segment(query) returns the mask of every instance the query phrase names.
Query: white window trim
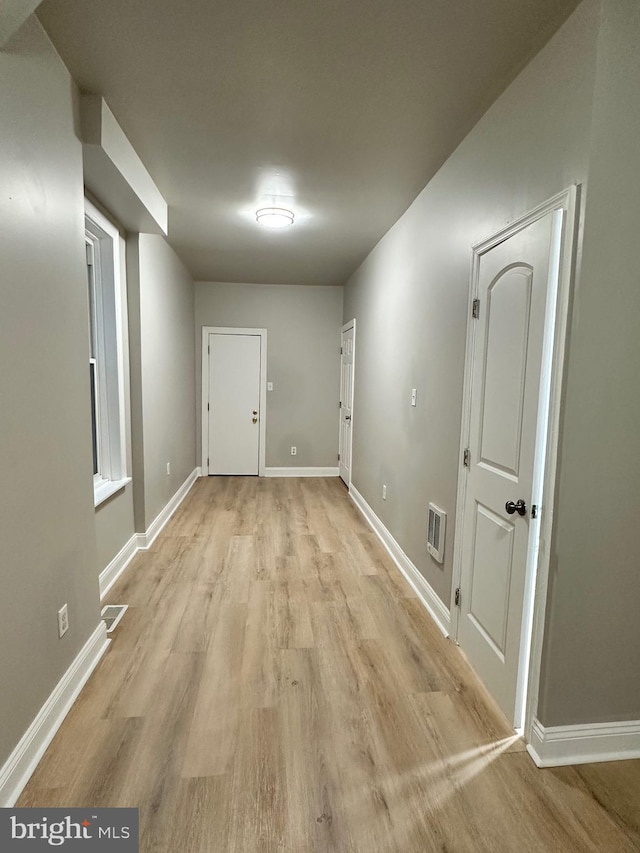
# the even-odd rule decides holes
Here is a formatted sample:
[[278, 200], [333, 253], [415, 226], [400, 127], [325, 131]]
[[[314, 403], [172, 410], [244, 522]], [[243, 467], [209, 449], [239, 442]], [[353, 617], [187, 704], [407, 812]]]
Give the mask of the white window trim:
[[110, 480], [102, 479], [99, 484], [94, 483], [94, 506], [97, 507], [117, 492], [122, 490], [132, 481], [132, 477], [125, 477], [119, 480]]
[[119, 230], [93, 205], [85, 199], [85, 233], [87, 241], [93, 248], [94, 279], [96, 292], [97, 348], [103, 353], [96, 374], [101, 413], [98, 429], [99, 465], [100, 473], [94, 476], [94, 506], [98, 506], [132, 481], [127, 470], [126, 400], [125, 351], [123, 260]]

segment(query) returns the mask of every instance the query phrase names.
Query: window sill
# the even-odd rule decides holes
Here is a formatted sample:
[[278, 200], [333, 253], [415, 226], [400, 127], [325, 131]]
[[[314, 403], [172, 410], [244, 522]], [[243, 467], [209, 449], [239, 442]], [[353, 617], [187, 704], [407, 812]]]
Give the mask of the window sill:
[[132, 480], [131, 476], [116, 481], [106, 480], [103, 481], [99, 484], [94, 485], [94, 506], [97, 507], [104, 502], [110, 497], [119, 491], [123, 490]]

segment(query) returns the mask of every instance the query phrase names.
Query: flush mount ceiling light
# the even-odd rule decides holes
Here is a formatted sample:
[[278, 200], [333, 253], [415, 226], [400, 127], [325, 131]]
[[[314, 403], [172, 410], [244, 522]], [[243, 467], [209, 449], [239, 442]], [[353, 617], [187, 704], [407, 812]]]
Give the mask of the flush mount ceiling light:
[[288, 209], [279, 207], [266, 207], [256, 210], [256, 218], [257, 222], [266, 227], [273, 228], [284, 228], [293, 224], [294, 220], [294, 213]]

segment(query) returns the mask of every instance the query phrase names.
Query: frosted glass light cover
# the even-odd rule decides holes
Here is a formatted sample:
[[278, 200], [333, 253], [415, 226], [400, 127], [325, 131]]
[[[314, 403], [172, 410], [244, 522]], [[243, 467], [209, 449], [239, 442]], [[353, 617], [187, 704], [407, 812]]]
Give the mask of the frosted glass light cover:
[[257, 222], [264, 226], [271, 228], [283, 228], [292, 225], [294, 221], [294, 213], [288, 209], [277, 207], [265, 207], [256, 211], [256, 218]]

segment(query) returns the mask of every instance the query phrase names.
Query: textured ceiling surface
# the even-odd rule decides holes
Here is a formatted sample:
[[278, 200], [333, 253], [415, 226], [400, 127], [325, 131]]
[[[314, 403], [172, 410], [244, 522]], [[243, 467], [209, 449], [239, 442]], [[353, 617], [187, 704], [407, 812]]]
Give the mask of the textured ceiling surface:
[[[197, 280], [330, 285], [342, 284], [421, 190], [498, 94], [502, 91], [577, 5], [577, 0], [274, 0], [107, 0], [44, 0], [37, 14], [81, 90], [103, 96], [169, 203], [169, 241]], [[255, 209], [275, 203], [295, 210], [296, 223], [283, 231], [268, 231], [255, 222]]]

